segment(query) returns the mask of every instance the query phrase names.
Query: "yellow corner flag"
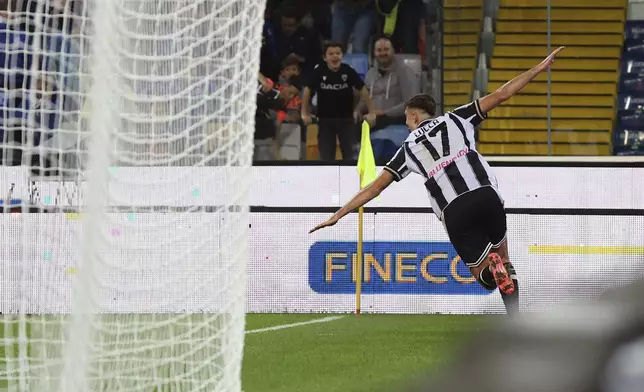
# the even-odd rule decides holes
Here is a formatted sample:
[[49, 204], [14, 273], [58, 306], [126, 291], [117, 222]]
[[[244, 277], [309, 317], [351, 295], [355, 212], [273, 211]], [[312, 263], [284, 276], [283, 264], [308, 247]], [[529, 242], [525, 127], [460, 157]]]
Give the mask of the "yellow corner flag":
[[[364, 120], [362, 124], [361, 146], [358, 161], [357, 168], [360, 178], [360, 189], [363, 189], [376, 179], [377, 175], [374, 155], [370, 139], [370, 125]], [[360, 315], [361, 301], [361, 295], [363, 246], [363, 219], [364, 207], [360, 207], [358, 215], [358, 232], [357, 255], [356, 265], [354, 267], [354, 271], [356, 282], [356, 315]]]
[[357, 170], [360, 176], [360, 189], [362, 189], [375, 180], [377, 176], [375, 160], [370, 139], [370, 127], [366, 120], [362, 122], [361, 146], [358, 159]]

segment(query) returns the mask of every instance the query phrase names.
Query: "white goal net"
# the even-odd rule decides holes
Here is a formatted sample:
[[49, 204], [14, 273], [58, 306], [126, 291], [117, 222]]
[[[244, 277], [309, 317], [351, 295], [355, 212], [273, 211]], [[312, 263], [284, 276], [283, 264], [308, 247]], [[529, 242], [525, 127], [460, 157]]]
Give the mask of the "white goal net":
[[241, 391], [241, 363], [244, 335], [244, 302], [247, 250], [248, 204], [257, 82], [265, 0], [0, 0], [1, 136], [0, 197], [2, 201], [0, 267], [0, 390], [19, 391]]

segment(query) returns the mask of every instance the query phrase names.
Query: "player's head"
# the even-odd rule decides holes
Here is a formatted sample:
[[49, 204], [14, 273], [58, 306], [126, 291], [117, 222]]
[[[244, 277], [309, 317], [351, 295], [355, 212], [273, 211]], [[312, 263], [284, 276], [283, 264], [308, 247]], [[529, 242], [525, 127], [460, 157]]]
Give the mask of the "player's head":
[[374, 54], [377, 60], [379, 65], [387, 67], [393, 62], [394, 58], [394, 49], [392, 43], [390, 39], [386, 37], [383, 37], [378, 39], [375, 43], [374, 48]]
[[340, 68], [343, 58], [343, 53], [341, 44], [334, 42], [329, 42], [324, 45], [324, 60], [327, 64], [329, 68], [333, 70], [337, 70]]
[[429, 94], [417, 94], [405, 103], [405, 109], [406, 123], [411, 131], [415, 130], [421, 122], [427, 119], [435, 117], [436, 113], [436, 102]]

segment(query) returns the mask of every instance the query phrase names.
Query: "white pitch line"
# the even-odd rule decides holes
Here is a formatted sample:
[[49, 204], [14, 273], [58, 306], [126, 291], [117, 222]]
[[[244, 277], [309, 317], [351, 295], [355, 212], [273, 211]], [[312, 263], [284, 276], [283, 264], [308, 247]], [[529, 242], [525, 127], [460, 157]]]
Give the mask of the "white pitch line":
[[250, 330], [246, 331], [246, 334], [258, 333], [278, 330], [290, 328], [307, 325], [319, 323], [324, 323], [334, 321], [342, 318], [346, 316], [331, 316], [327, 317], [300, 322], [285, 324], [268, 327]]

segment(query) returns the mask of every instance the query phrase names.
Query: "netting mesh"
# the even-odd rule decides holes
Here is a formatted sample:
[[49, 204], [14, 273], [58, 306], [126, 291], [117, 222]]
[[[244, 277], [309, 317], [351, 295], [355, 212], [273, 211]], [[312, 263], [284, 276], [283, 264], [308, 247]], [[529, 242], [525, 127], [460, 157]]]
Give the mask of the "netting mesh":
[[245, 266], [247, 257], [248, 198], [259, 52], [265, 2], [261, 0], [150, 0], [80, 1], [32, 0], [8, 3], [9, 16], [0, 22], [0, 66], [3, 70], [2, 147], [1, 189], [5, 212], [23, 212], [1, 216], [5, 243], [2, 250], [0, 384], [21, 391], [232, 391], [239, 390], [244, 321]]

